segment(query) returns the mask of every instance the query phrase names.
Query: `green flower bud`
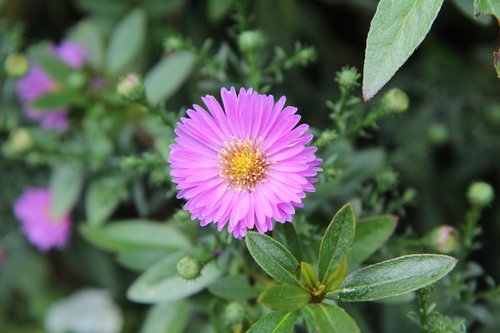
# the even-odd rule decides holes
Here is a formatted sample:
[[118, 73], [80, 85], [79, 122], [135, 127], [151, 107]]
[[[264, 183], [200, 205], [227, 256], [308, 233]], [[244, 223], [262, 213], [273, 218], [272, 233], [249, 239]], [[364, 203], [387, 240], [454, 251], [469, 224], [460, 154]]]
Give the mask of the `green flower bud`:
[[128, 74], [120, 80], [117, 86], [117, 90], [118, 94], [128, 100], [133, 101], [139, 101], [143, 96], [144, 92], [144, 88], [143, 83], [141, 79], [138, 75], [134, 73]]
[[442, 253], [450, 253], [456, 250], [458, 246], [459, 235], [455, 228], [450, 226], [444, 225], [434, 229], [427, 235], [426, 240], [428, 246], [435, 251]]
[[264, 43], [264, 39], [262, 35], [259, 31], [249, 30], [248, 31], [244, 31], [239, 35], [238, 40], [238, 45], [241, 51], [244, 52], [251, 52], [255, 50], [260, 48], [263, 44]]
[[360, 75], [358, 72], [357, 68], [353, 67], [344, 67], [338, 72], [337, 72], [335, 80], [339, 84], [341, 88], [348, 90], [350, 90], [355, 87], [359, 86], [358, 79], [359, 81]]
[[83, 73], [77, 72], [72, 72], [68, 79], [68, 84], [71, 88], [76, 89], [80, 89], [84, 87], [86, 83], [86, 77]]
[[237, 302], [231, 302], [225, 307], [223, 317], [226, 324], [231, 326], [234, 325], [239, 324], [244, 322], [246, 318], [246, 311], [245, 307], [241, 304]]
[[438, 145], [445, 143], [448, 139], [449, 136], [447, 128], [443, 125], [438, 123], [434, 123], [429, 127], [428, 132], [428, 136], [431, 143]]
[[400, 89], [394, 88], [388, 91], [382, 98], [381, 104], [382, 108], [390, 113], [399, 114], [403, 113], [407, 111], [409, 107], [409, 99], [406, 93]]
[[300, 271], [302, 279], [304, 283], [308, 288], [312, 290], [316, 285], [318, 281], [317, 276], [313, 268], [309, 263], [305, 262], [301, 262], [300, 266], [301, 270]]
[[186, 257], [181, 258], [177, 264], [177, 272], [183, 279], [187, 280], [191, 280], [195, 279], [201, 275], [201, 271], [203, 266], [199, 260], [193, 257], [189, 256], [184, 256]]
[[26, 74], [29, 68], [29, 61], [24, 55], [20, 54], [12, 54], [7, 57], [4, 65], [6, 73], [11, 77], [16, 78], [20, 77]]
[[163, 45], [164, 49], [168, 52], [172, 52], [184, 48], [186, 43], [185, 42], [181, 37], [177, 36], [172, 36], [167, 38], [166, 38]]
[[467, 195], [470, 203], [473, 205], [483, 207], [489, 205], [493, 201], [494, 197], [494, 191], [491, 185], [485, 182], [479, 181], [481, 182], [475, 182], [470, 185]]
[[18, 128], [11, 132], [9, 139], [9, 144], [10, 148], [13, 153], [22, 153], [28, 150], [32, 147], [33, 142], [31, 134], [27, 129], [22, 128]]

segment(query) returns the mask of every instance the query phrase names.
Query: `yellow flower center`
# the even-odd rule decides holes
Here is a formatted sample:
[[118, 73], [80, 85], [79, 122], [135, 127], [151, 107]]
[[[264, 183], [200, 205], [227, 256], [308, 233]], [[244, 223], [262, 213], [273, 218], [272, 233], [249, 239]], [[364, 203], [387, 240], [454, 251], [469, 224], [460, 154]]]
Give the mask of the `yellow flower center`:
[[219, 152], [219, 157], [221, 161], [220, 170], [220, 174], [221, 178], [229, 182], [231, 187], [239, 191], [246, 190], [250, 192], [254, 191], [257, 184], [263, 180], [267, 174], [267, 167], [271, 164], [268, 159], [268, 155], [263, 153], [261, 149], [261, 140], [243, 140], [233, 139], [230, 143], [226, 143], [225, 148]]

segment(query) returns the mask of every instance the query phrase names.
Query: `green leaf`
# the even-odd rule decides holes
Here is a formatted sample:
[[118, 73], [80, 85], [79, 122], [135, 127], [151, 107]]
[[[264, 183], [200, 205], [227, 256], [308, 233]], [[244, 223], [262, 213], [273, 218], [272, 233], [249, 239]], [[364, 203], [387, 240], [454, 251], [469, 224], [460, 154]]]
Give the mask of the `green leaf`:
[[259, 302], [274, 310], [282, 312], [288, 312], [297, 310], [308, 304], [311, 299], [310, 294], [305, 290], [298, 286], [290, 285], [284, 284], [286, 285], [274, 285], [267, 289], [261, 294], [259, 298]]
[[277, 312], [272, 312], [263, 317], [251, 326], [250, 329], [245, 332], [248, 333], [264, 333], [262, 332], [271, 333], [291, 333], [295, 325], [298, 316], [297, 312], [290, 312], [285, 314]]
[[260, 291], [254, 287], [250, 286], [247, 275], [239, 275], [237, 276], [227, 276], [220, 279], [213, 284], [208, 289], [211, 293], [220, 298], [232, 301], [244, 301], [257, 298]]
[[404, 1], [380, 0], [368, 34], [363, 75], [363, 96], [365, 100], [371, 99], [390, 79], [405, 62], [420, 44], [428, 33], [442, 5], [443, 0], [422, 0]]
[[138, 8], [129, 13], [126, 17], [122, 19], [113, 31], [106, 56], [106, 67], [109, 72], [113, 74], [119, 74], [126, 70], [127, 66], [137, 60], [137, 57], [142, 49], [146, 36], [146, 17], [144, 12], [142, 9]]
[[57, 218], [65, 215], [73, 208], [79, 197], [81, 192], [84, 176], [83, 168], [80, 164], [74, 163], [64, 163], [56, 166], [53, 170], [50, 181], [50, 189], [52, 196], [52, 212]]
[[86, 239], [96, 246], [106, 250], [115, 251], [122, 251], [142, 249], [162, 249], [173, 250], [186, 249], [191, 245], [189, 240], [177, 229], [169, 225], [143, 220], [124, 220], [122, 221], [116, 221], [100, 228], [94, 228], [85, 223], [81, 227], [81, 232]]
[[339, 290], [327, 294], [327, 298], [336, 300], [349, 302], [378, 300], [387, 297], [401, 295], [421, 288], [431, 284], [439, 280], [452, 270], [458, 260], [447, 255], [422, 254], [404, 256], [365, 267], [350, 274], [344, 281]]
[[108, 175], [94, 179], [90, 184], [86, 193], [85, 204], [85, 210], [88, 223], [92, 226], [96, 227], [102, 225], [114, 211], [126, 193], [126, 189], [129, 178], [125, 174], [116, 173], [118, 174]]
[[356, 323], [345, 310], [333, 304], [311, 304], [301, 310], [309, 333], [355, 333], [360, 331]]
[[500, 2], [497, 0], [474, 0], [474, 14], [476, 18], [480, 16], [489, 15], [490, 15], [494, 16], [497, 20], [497, 21], [500, 26]]
[[153, 68], [149, 71], [145, 79], [145, 89], [147, 100], [152, 104], [156, 104], [171, 97], [182, 85], [193, 71], [196, 61], [196, 57], [192, 52], [186, 51], [180, 51], [162, 60]]
[[171, 250], [161, 249], [140, 249], [138, 250], [132, 250], [118, 253], [116, 260], [123, 266], [132, 270], [141, 272], [144, 271], [152, 265], [157, 262], [170, 253]]
[[276, 223], [273, 230], [273, 238], [285, 246], [299, 261], [302, 260], [302, 248], [300, 239], [293, 224], [291, 223]]
[[397, 225], [397, 218], [393, 216], [375, 216], [357, 222], [353, 247], [349, 256], [348, 263], [350, 267], [356, 267], [378, 250], [389, 238], [393, 233]]
[[350, 203], [342, 207], [333, 218], [325, 232], [320, 245], [318, 261], [318, 277], [321, 282], [330, 274], [334, 271], [341, 262], [349, 253], [351, 249], [355, 232], [355, 222], [354, 213], [350, 204]]
[[69, 106], [81, 103], [83, 99], [79, 92], [73, 91], [66, 90], [62, 91], [50, 92], [39, 97], [30, 103], [32, 107], [43, 110], [48, 110], [60, 108], [64, 108]]
[[167, 333], [183, 333], [188, 323], [191, 305], [185, 301], [178, 301], [162, 304], [158, 304], [150, 308], [145, 321], [139, 333], [158, 333], [162, 332]]
[[222, 273], [213, 261], [203, 267], [200, 277], [193, 280], [185, 280], [178, 275], [177, 270], [177, 263], [184, 254], [179, 253], [170, 255], [146, 270], [130, 287], [127, 292], [127, 296], [130, 300], [141, 303], [155, 303], [172, 301], [186, 298], [202, 290], [214, 282], [220, 277]]
[[247, 233], [246, 242], [249, 252], [260, 267], [273, 278], [277, 281], [280, 282], [292, 284], [298, 284], [296, 273], [299, 267], [299, 263], [295, 257], [280, 243], [268, 236], [255, 232], [251, 231]]
[[32, 55], [35, 61], [42, 69], [46, 73], [52, 78], [56, 81], [60, 83], [65, 83], [69, 82], [70, 77], [74, 70], [71, 67], [51, 53], [50, 53], [46, 44], [40, 44], [32, 49]]
[[75, 41], [82, 45], [87, 52], [89, 61], [93, 68], [99, 69], [102, 67], [104, 55], [104, 44], [102, 35], [98, 28], [91, 20], [85, 20], [80, 22], [72, 32], [71, 38]]

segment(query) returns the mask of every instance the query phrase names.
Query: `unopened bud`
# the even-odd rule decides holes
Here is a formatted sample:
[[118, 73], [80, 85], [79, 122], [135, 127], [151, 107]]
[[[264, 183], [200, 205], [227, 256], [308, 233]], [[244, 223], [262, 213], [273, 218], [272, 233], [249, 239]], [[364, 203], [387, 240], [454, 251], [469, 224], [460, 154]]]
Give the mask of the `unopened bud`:
[[13, 153], [22, 153], [30, 149], [33, 143], [32, 137], [30, 132], [26, 129], [22, 128], [18, 128], [11, 132], [9, 139], [9, 144], [10, 148]]
[[475, 182], [470, 185], [467, 195], [470, 203], [477, 206], [483, 207], [489, 205], [493, 201], [494, 197], [494, 191], [491, 185], [485, 182], [479, 181], [480, 182]]
[[409, 107], [409, 99], [406, 93], [400, 89], [394, 88], [388, 91], [382, 98], [381, 105], [383, 109], [391, 113], [399, 114], [403, 113], [407, 111]]
[[457, 248], [458, 244], [459, 237], [458, 233], [455, 228], [445, 225], [434, 229], [428, 234], [427, 239], [428, 246], [434, 250], [440, 253], [451, 253]]
[[166, 38], [163, 45], [165, 50], [168, 52], [171, 52], [179, 50], [185, 47], [186, 43], [181, 37], [177, 36], [172, 36], [167, 38]]
[[144, 92], [144, 88], [143, 83], [139, 76], [133, 73], [128, 74], [120, 80], [117, 86], [117, 92], [123, 97], [131, 101], [139, 101], [143, 96]]
[[244, 31], [239, 35], [238, 40], [238, 45], [241, 51], [244, 52], [249, 52], [254, 51], [258, 49], [263, 45], [264, 41], [264, 39], [262, 35], [259, 31], [251, 30], [247, 30], [249, 31]]
[[246, 311], [245, 307], [241, 304], [237, 302], [230, 302], [226, 307], [224, 311], [223, 317], [226, 324], [231, 325], [239, 324], [245, 321], [246, 317]]
[[440, 145], [446, 142], [447, 141], [449, 136], [447, 128], [443, 125], [438, 123], [434, 123], [429, 127], [428, 131], [428, 135], [429, 139], [433, 144]]
[[79, 89], [83, 88], [86, 83], [87, 80], [84, 74], [79, 72], [74, 72], [70, 74], [68, 78], [68, 84], [71, 88], [75, 89]]
[[201, 275], [201, 271], [203, 266], [199, 260], [195, 258], [190, 256], [182, 257], [177, 264], [177, 271], [180, 276], [186, 280], [191, 280], [195, 279]]
[[29, 68], [29, 62], [27, 58], [21, 54], [15, 53], [8, 56], [4, 64], [6, 73], [11, 77], [16, 78], [20, 77], [26, 74]]
[[344, 67], [338, 72], [337, 72], [335, 80], [343, 89], [350, 90], [355, 87], [359, 85], [358, 81], [360, 77], [360, 75], [358, 72], [357, 68], [353, 67]]

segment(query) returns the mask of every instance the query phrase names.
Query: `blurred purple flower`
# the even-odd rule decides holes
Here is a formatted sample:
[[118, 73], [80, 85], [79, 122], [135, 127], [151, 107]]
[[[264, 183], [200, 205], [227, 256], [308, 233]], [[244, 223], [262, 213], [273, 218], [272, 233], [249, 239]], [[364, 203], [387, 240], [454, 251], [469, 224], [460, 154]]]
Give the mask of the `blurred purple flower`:
[[[16, 91], [23, 104], [24, 111], [28, 118], [41, 122], [42, 126], [47, 129], [54, 129], [60, 131], [65, 131], [68, 126], [67, 110], [63, 108], [50, 110], [40, 110], [31, 106], [30, 103], [45, 94], [57, 91], [57, 83], [35, 63], [32, 63], [28, 72], [24, 77], [19, 80], [16, 87]], [[87, 59], [87, 52], [78, 44], [71, 41], [64, 41], [57, 46], [51, 46], [50, 51], [57, 57], [73, 68], [78, 69], [84, 65]]]
[[17, 219], [21, 221], [22, 225], [22, 230], [31, 243], [37, 247], [40, 251], [45, 252], [52, 248], [64, 248], [67, 244], [71, 228], [71, 220], [69, 212], [62, 217], [57, 218], [53, 216], [51, 212], [52, 200], [52, 196], [48, 189], [42, 188], [30, 188], [25, 191], [16, 202], [14, 206], [14, 213]]
[[296, 207], [303, 207], [302, 200], [305, 196], [305, 192], [313, 192], [321, 160], [315, 157], [316, 147], [305, 147], [314, 137], [306, 133], [309, 127], [305, 124], [297, 126], [301, 116], [295, 114], [298, 108], [285, 105], [285, 96], [275, 102], [273, 96], [259, 94], [250, 89], [241, 89], [238, 95], [234, 87], [229, 91], [223, 87], [221, 91], [223, 106], [210, 94], [202, 98], [209, 112], [197, 105], [187, 112], [188, 118], [182, 118], [176, 130], [176, 143], [170, 146], [171, 175], [179, 190], [177, 197], [188, 199], [184, 209], [190, 211], [193, 219], [198, 218], [203, 226], [216, 222], [220, 231], [228, 223], [228, 231], [238, 238], [244, 237], [247, 229], [256, 228], [261, 234], [273, 229], [273, 220], [281, 223], [290, 222]]

